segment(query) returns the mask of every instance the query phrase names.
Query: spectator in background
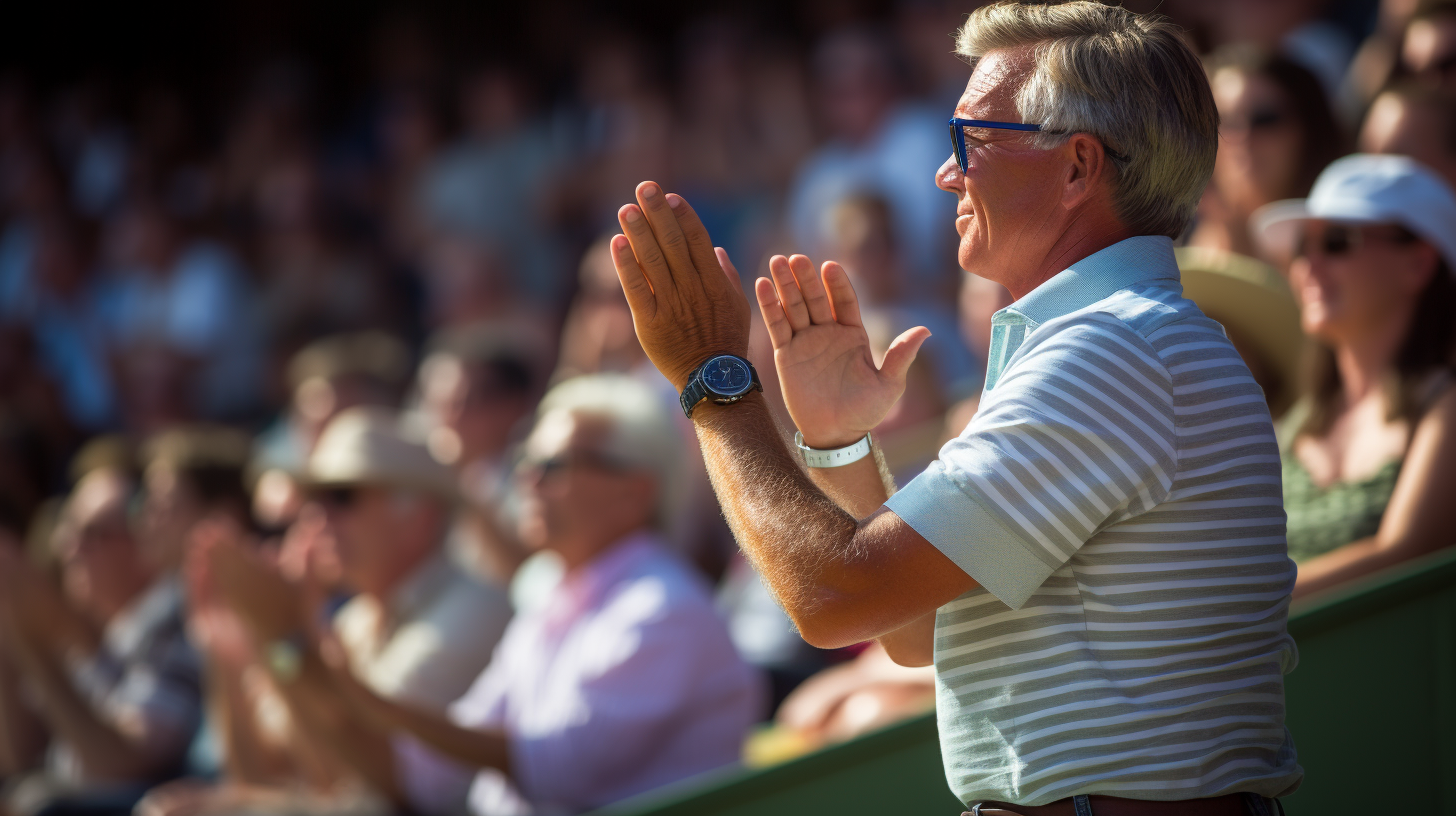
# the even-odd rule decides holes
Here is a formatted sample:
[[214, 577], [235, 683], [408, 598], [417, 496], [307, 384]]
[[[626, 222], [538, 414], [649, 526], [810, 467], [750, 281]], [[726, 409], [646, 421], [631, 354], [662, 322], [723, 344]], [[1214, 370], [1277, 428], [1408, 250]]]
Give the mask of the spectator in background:
[[559, 218], [580, 221], [591, 234], [612, 225], [619, 191], [629, 187], [644, 173], [669, 177], [673, 157], [674, 117], [668, 100], [651, 72], [645, 48], [626, 32], [608, 27], [588, 37], [577, 68], [579, 98], [573, 106], [578, 147], [573, 156], [577, 163], [560, 185], [554, 207]]
[[116, 420], [116, 396], [111, 372], [108, 339], [99, 319], [94, 273], [94, 238], [86, 225], [61, 214], [35, 222], [33, 230], [34, 297], [26, 319], [43, 367], [59, 388], [70, 420], [79, 427], [92, 432], [110, 427]]
[[234, 419], [257, 407], [261, 373], [263, 335], [248, 277], [234, 256], [219, 244], [193, 237], [156, 200], [144, 197], [130, 202], [111, 223], [106, 240], [110, 273], [104, 290], [104, 312], [119, 373], [118, 382], [124, 418], [130, 427], [148, 432], [194, 417]]
[[227, 517], [240, 526], [248, 523], [249, 499], [244, 482], [244, 468], [248, 460], [251, 445], [248, 436], [240, 431], [222, 426], [192, 426], [169, 429], [153, 436], [142, 446], [143, 494], [137, 526], [138, 539], [146, 556], [161, 576], [160, 580], [177, 581], [194, 528], [204, 520]]
[[577, 293], [570, 306], [562, 329], [556, 377], [563, 378], [601, 372], [634, 373], [650, 366], [636, 337], [631, 315], [611, 261], [610, 234], [599, 237], [584, 253], [579, 266]]
[[1424, 85], [1404, 83], [1385, 90], [1377, 96], [1366, 117], [1359, 135], [1359, 149], [1366, 153], [1405, 155], [1418, 161], [1440, 174], [1449, 184], [1456, 185], [1456, 92], [1434, 89]]
[[4, 805], [11, 814], [86, 812], [91, 814], [126, 813], [149, 786], [179, 773], [201, 714], [198, 666], [183, 629], [180, 589], [175, 582], [160, 581], [128, 523], [127, 508], [133, 497], [133, 484], [117, 470], [102, 468], [83, 476], [67, 502], [54, 541], [63, 576], [64, 595], [11, 548], [0, 549], [0, 639], [7, 647], [0, 659], [9, 660], [51, 737], [53, 747], [46, 768], [7, 787]]
[[1436, 1], [1421, 3], [1406, 28], [1401, 47], [1401, 69], [1423, 84], [1449, 92], [1456, 92], [1456, 3]]
[[[340, 674], [348, 702], [363, 716], [340, 716], [339, 722], [354, 724], [365, 718], [379, 730], [373, 735], [342, 733], [340, 738], [371, 749], [358, 753], [371, 778], [388, 781], [403, 805], [423, 814], [447, 813], [467, 788], [473, 814], [578, 813], [733, 762], [759, 710], [757, 679], [736, 653], [700, 579], [667, 552], [658, 533], [676, 498], [683, 457], [678, 437], [660, 432], [668, 418], [654, 392], [621, 375], [597, 375], [564, 382], [544, 397], [519, 476], [524, 499], [520, 533], [533, 547], [552, 550], [567, 565], [564, 577], [539, 605], [523, 610], [511, 624], [491, 664], [465, 696], [451, 707], [450, 719], [383, 701]], [[319, 679], [320, 699], [339, 700], [322, 690], [335, 688]], [[392, 747], [382, 734], [395, 733]]]
[[[454, 475], [421, 445], [404, 437], [396, 414], [385, 409], [358, 407], [342, 413], [331, 422], [310, 459], [307, 482], [312, 499], [289, 534], [307, 546], [335, 548], [344, 581], [357, 592], [333, 617], [324, 636], [340, 644], [350, 673], [379, 696], [437, 713], [463, 693], [487, 662], [511, 613], [503, 590], [476, 582], [451, 561], [442, 546], [456, 489]], [[320, 773], [308, 764], [326, 763], [335, 784], [289, 793], [275, 773], [262, 779], [245, 775], [213, 788], [174, 788], [151, 797], [146, 813], [225, 813], [241, 808], [343, 812], [372, 808], [369, 791], [380, 790], [374, 778], [349, 774], [351, 744], [333, 739], [328, 703], [320, 703], [308, 679], [321, 670], [312, 647], [324, 597], [306, 553], [295, 567], [293, 584], [235, 533], [215, 535], [198, 553], [196, 588], [239, 620], [250, 641], [240, 654], [210, 653], [212, 659], [239, 676], [252, 662], [266, 670], [269, 680], [262, 693], [229, 681], [232, 700], [223, 708], [259, 721], [227, 723], [225, 731], [243, 736], [232, 744], [234, 751], [261, 754], [258, 743], [280, 744], [277, 736], [267, 739], [262, 699], [282, 702], [290, 735], [281, 744], [296, 747], [292, 772], [281, 775], [295, 784], [317, 781]]]
[[1305, 195], [1321, 169], [1343, 153], [1344, 140], [1328, 102], [1312, 73], [1285, 57], [1236, 45], [1218, 53], [1208, 60], [1210, 81], [1220, 117], [1220, 144], [1213, 177], [1200, 204], [1198, 218], [1188, 241], [1190, 245], [1249, 255], [1258, 254], [1248, 231], [1249, 214], [1269, 202]]
[[951, 236], [940, 227], [953, 204], [944, 194], [922, 183], [944, 159], [943, 116], [927, 108], [903, 103], [893, 53], [887, 40], [870, 28], [841, 30], [826, 37], [815, 49], [814, 70], [818, 101], [828, 142], [804, 161], [789, 193], [786, 214], [794, 243], [823, 258], [830, 233], [832, 207], [851, 194], [869, 192], [883, 197], [891, 205], [898, 242], [905, 252], [908, 298], [927, 303], [948, 300], [957, 281], [950, 256]]
[[533, 116], [531, 94], [525, 77], [518, 70], [504, 65], [490, 65], [466, 74], [459, 96], [459, 108], [465, 131], [458, 142], [441, 153], [423, 173], [417, 195], [421, 222], [427, 230], [465, 236], [502, 248], [506, 263], [519, 277], [518, 283], [534, 300], [550, 302], [560, 295], [565, 260], [560, 255], [559, 242], [546, 220], [548, 204], [542, 192], [553, 187], [565, 136], [547, 122]]
[[1195, 0], [1174, 0], [1166, 11], [1175, 18], [1205, 32], [1217, 49], [1233, 44], [1247, 44], [1269, 53], [1276, 53], [1299, 65], [1317, 79], [1318, 87], [1328, 104], [1336, 98], [1356, 49], [1349, 33], [1322, 15], [1329, 4], [1324, 0], [1232, 0], [1217, 5]]
[[463, 500], [460, 514], [450, 534], [450, 549], [483, 580], [504, 588], [525, 556], [514, 535], [500, 528], [496, 519], [509, 500], [513, 446], [524, 435], [526, 421], [534, 409], [549, 364], [552, 339], [536, 325], [506, 321], [473, 325], [443, 332], [431, 341], [432, 350], [420, 365], [418, 377], [419, 399], [418, 413], [429, 449], [436, 459], [454, 468]]
[[511, 266], [503, 244], [495, 244], [460, 233], [438, 234], [430, 239], [421, 256], [421, 272], [425, 293], [425, 324], [437, 328], [459, 327], [483, 321], [519, 317], [539, 308], [539, 300], [534, 304], [524, 296], [527, 286], [525, 279]]
[[1295, 595], [1309, 595], [1449, 544], [1456, 508], [1447, 498], [1456, 490], [1456, 388], [1451, 388], [1456, 344], [1456, 193], [1433, 172], [1405, 157], [1356, 155], [1338, 160], [1322, 173], [1308, 199], [1275, 203], [1254, 216], [1262, 240], [1296, 254], [1288, 275], [1301, 305], [1303, 327], [1319, 344], [1304, 400], [1280, 424], [1288, 551], [1300, 566]]
[[266, 168], [254, 187], [254, 209], [258, 225], [257, 264], [260, 273], [263, 317], [272, 340], [290, 349], [298, 339], [326, 333], [360, 331], [387, 323], [383, 283], [371, 258], [358, 247], [343, 243], [325, 212], [323, 182], [317, 158], [304, 148], [289, 151]]
[[349, 408], [364, 405], [393, 405], [397, 403], [410, 369], [409, 351], [396, 336], [378, 330], [325, 337], [312, 343], [297, 352], [288, 362], [285, 377], [290, 397], [283, 416], [259, 437], [254, 470], [261, 474], [275, 469], [299, 477], [323, 429], [334, 416]]

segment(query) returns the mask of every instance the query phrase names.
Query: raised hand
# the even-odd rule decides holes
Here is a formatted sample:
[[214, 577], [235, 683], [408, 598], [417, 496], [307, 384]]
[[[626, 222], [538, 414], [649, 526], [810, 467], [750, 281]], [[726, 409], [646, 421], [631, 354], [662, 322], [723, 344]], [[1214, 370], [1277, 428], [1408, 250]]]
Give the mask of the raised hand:
[[770, 262], [772, 281], [762, 277], [755, 282], [755, 293], [771, 339], [782, 392], [790, 414], [810, 448], [833, 448], [851, 445], [880, 423], [904, 391], [907, 371], [930, 332], [924, 327], [913, 328], [900, 335], [890, 346], [880, 365], [876, 365], [853, 288], [841, 265], [828, 261], [817, 275], [809, 258], [795, 255], [790, 258], [775, 255]]
[[632, 312], [636, 333], [651, 362], [681, 391], [694, 369], [712, 355], [723, 354], [746, 355], [749, 335], [749, 310], [736, 273], [722, 248], [714, 248], [704, 226], [686, 201], [675, 194], [666, 194], [654, 181], [639, 183], [636, 192], [637, 204], [627, 204], [618, 211], [623, 234], [612, 238], [611, 247], [614, 264]]

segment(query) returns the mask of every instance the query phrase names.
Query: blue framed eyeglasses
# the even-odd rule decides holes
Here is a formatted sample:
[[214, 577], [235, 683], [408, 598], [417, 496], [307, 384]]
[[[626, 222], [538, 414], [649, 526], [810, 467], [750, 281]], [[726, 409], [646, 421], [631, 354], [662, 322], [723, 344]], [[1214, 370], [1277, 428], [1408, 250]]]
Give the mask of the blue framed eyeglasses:
[[[948, 122], [953, 150], [962, 174], [968, 172], [968, 164], [965, 128], [971, 127], [1008, 130], [1024, 132], [1054, 132], [1044, 130], [1042, 125], [1033, 123], [1018, 123], [971, 119], [951, 118]], [[1103, 146], [1106, 153], [1115, 160], [1126, 162], [1126, 157], [1108, 147], [1104, 142]]]

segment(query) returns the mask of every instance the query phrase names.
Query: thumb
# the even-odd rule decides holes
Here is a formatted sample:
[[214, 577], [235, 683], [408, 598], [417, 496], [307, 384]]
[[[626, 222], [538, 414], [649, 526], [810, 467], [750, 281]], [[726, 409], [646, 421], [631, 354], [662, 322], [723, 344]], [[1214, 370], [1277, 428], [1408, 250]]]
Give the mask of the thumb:
[[898, 385], [903, 387], [909, 367], [915, 359], [922, 345], [931, 335], [930, 330], [922, 325], [905, 331], [891, 343], [884, 356], [880, 369], [881, 379], [888, 379]]

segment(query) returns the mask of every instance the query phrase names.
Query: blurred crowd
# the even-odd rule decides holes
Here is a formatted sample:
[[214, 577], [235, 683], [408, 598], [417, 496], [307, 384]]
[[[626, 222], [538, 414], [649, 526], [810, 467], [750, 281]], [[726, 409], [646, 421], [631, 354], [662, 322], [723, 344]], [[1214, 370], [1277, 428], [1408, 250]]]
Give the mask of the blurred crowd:
[[[901, 484], [922, 469], [975, 412], [993, 313], [1011, 301], [1001, 286], [960, 273], [952, 254], [954, 202], [931, 179], [949, 154], [945, 124], [970, 72], [951, 52], [964, 2], [903, 0], [886, 4], [797, 4], [792, 26], [762, 7], [685, 17], [652, 43], [611, 14], [563, 4], [575, 24], [521, 34], [533, 59], [451, 53], [428, 17], [382, 17], [352, 98], [322, 100], [309, 53], [257, 60], [199, 99], [194, 81], [131, 83], [32, 76], [22, 64], [0, 75], [0, 814], [578, 813], [736, 762], [766, 764], [930, 709], [934, 675], [893, 665], [878, 647], [821, 652], [803, 642], [736, 548], [711, 493], [690, 424], [637, 342], [606, 244], [636, 182], [650, 178], [690, 200], [751, 285], [775, 252], [839, 260], [851, 275], [877, 348], [916, 324], [933, 331], [878, 439]], [[1222, 125], [1215, 177], [1178, 252], [1186, 293], [1223, 324], [1262, 386], [1281, 435], [1289, 543], [1303, 597], [1456, 542], [1448, 499], [1456, 485], [1456, 213], [1450, 186], [1456, 183], [1456, 3], [1421, 0], [1166, 0], [1156, 9], [1183, 25], [1205, 58]], [[1294, 241], [1272, 240], [1278, 207], [1305, 197], [1349, 153], [1409, 156], [1397, 170], [1420, 181], [1377, 218], [1303, 220]], [[767, 339], [756, 319], [753, 355], [771, 402], [779, 399]]]

